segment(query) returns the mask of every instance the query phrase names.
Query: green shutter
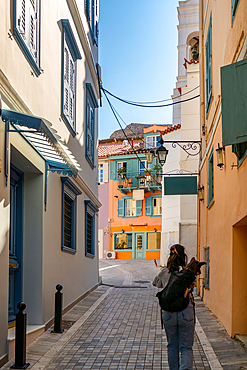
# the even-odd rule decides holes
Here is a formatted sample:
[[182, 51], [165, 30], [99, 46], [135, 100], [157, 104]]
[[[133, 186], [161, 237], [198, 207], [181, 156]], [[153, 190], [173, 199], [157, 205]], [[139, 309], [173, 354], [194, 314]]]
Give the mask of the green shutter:
[[147, 199], [146, 197], [146, 215], [151, 215], [152, 213], [152, 198], [148, 197]]
[[114, 179], [115, 181], [116, 175], [116, 165], [115, 161], [111, 162], [110, 163], [110, 179]]
[[137, 200], [136, 203], [136, 215], [138, 216], [142, 216], [142, 200]]
[[212, 22], [210, 17], [209, 27], [208, 28], [208, 33], [205, 47], [206, 61], [206, 112], [208, 112], [210, 105], [212, 97]]
[[221, 68], [221, 92], [222, 98], [221, 102], [222, 106], [222, 140], [224, 146], [235, 144], [239, 144], [247, 141], [247, 66], [247, 59], [242, 60], [242, 61], [225, 66]]
[[209, 251], [209, 247], [206, 247], [204, 250], [204, 261], [206, 262], [205, 269], [205, 278], [204, 283], [205, 289], [209, 289], [209, 284], [210, 270], [210, 266]]
[[137, 185], [137, 181], [136, 176], [138, 176], [139, 172], [139, 161], [137, 160], [132, 160], [128, 162], [131, 162], [132, 170], [131, 177], [132, 187], [136, 187]]
[[209, 157], [208, 162], [208, 206], [210, 205], [214, 197], [214, 184], [213, 167], [213, 148], [212, 150]]
[[197, 176], [172, 176], [170, 177], [165, 177], [164, 180], [164, 195], [191, 195], [196, 194], [198, 193], [197, 182]]
[[118, 199], [118, 217], [124, 217], [124, 199]]

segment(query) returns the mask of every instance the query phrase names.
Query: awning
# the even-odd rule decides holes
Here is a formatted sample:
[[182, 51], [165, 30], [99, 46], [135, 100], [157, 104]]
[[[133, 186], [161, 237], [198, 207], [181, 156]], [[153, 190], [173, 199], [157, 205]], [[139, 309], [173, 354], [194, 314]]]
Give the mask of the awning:
[[[78, 171], [81, 170], [80, 165], [57, 133], [57, 131], [53, 128], [51, 123], [46, 119], [28, 115], [4, 109], [1, 111], [1, 116], [6, 125], [5, 134], [6, 138], [5, 143], [6, 148], [8, 144], [8, 132], [19, 132], [30, 144], [44, 159], [48, 163], [51, 170], [55, 171], [68, 172], [68, 174], [76, 176]], [[9, 125], [10, 123], [14, 128], [12, 130]], [[8, 175], [6, 173], [6, 181]], [[7, 157], [4, 161], [8, 160]], [[8, 156], [6, 150], [6, 156]]]

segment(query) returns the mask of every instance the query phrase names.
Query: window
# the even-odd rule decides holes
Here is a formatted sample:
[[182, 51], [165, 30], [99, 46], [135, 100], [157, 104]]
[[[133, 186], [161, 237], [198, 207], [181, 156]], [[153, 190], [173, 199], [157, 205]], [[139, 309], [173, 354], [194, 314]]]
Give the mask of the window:
[[62, 251], [64, 251], [72, 254], [76, 254], [76, 202], [77, 196], [81, 194], [81, 192], [68, 177], [61, 177], [62, 185], [62, 243], [61, 247]]
[[85, 0], [85, 10], [86, 16], [88, 23], [90, 31], [91, 36], [93, 41], [97, 46], [98, 44], [98, 35], [99, 31], [98, 26], [98, 0]]
[[143, 176], [144, 176], [145, 172], [143, 171], [147, 170], [151, 170], [151, 164], [149, 163], [145, 160], [144, 161], [140, 161], [140, 175]]
[[232, 145], [232, 152], [234, 152], [237, 157], [237, 160], [238, 166], [240, 165], [246, 156], [247, 154], [247, 142], [243, 142], [245, 143], [236, 144]]
[[99, 183], [103, 183], [103, 174], [104, 176], [103, 168], [103, 164], [99, 164], [98, 169], [98, 181]]
[[206, 263], [204, 273], [204, 285], [205, 289], [209, 289], [209, 280], [210, 266], [209, 251], [209, 247], [205, 247], [207, 248], [204, 248], [204, 260]]
[[160, 197], [158, 198], [153, 198], [153, 215], [162, 215], [162, 198]]
[[33, 70], [36, 76], [39, 76], [41, 72], [39, 66], [40, 59], [39, 44], [39, 40], [40, 10], [40, 0], [14, 0], [14, 24], [13, 31], [14, 37], [25, 57], [29, 63]]
[[160, 196], [150, 196], [146, 198], [146, 215], [153, 216], [161, 216], [162, 214], [162, 197]]
[[94, 258], [95, 252], [95, 213], [98, 212], [98, 209], [91, 201], [87, 200], [85, 202], [85, 254], [87, 257]]
[[146, 139], [146, 148], [153, 148], [157, 147], [161, 145], [159, 141], [160, 137], [161, 136], [157, 136], [153, 135], [155, 136], [147, 136]]
[[160, 249], [161, 243], [161, 233], [159, 232], [153, 232], [151, 233], [147, 233], [147, 249]]
[[235, 17], [235, 16], [237, 8], [239, 1], [240, 0], [231, 0], [232, 16], [232, 25]]
[[118, 178], [122, 178], [123, 176], [121, 175], [125, 175], [127, 172], [127, 162], [117, 162], [117, 176]]
[[125, 217], [134, 216], [136, 216], [136, 201], [132, 199], [126, 199], [125, 202]]
[[208, 113], [212, 98], [212, 19], [210, 18], [209, 26], [205, 48], [206, 58], [206, 112]]
[[132, 248], [132, 233], [126, 234], [128, 233], [122, 233], [118, 234], [115, 234], [115, 242], [114, 240], [115, 245], [115, 249], [120, 250], [120, 249], [127, 250], [131, 250]]
[[213, 200], [214, 196], [214, 176], [213, 159], [213, 150], [212, 150], [209, 156], [208, 163], [208, 207], [210, 206]]
[[86, 158], [92, 169], [93, 167], [94, 169], [94, 162], [95, 142], [95, 108], [97, 108], [98, 107], [96, 98], [95, 97], [91, 84], [86, 84]]
[[68, 20], [64, 19], [59, 22], [59, 26], [62, 27], [62, 110], [61, 114], [62, 118], [70, 132], [75, 136], [76, 124], [76, 63], [77, 59], [82, 59], [78, 48], [72, 31]]
[[118, 199], [118, 217], [133, 217], [142, 216], [142, 200], [133, 200], [132, 198], [126, 197], [127, 198], [123, 197], [124, 198]]

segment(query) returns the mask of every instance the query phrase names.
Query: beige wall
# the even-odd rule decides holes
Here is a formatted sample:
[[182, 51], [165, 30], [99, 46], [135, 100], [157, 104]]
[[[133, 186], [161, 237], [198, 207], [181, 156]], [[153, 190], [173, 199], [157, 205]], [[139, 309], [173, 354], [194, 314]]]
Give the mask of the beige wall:
[[[71, 0], [41, 1], [41, 63], [42, 73], [36, 77], [19, 46], [11, 35], [12, 23], [12, 13], [11, 2], [0, 0], [0, 8], [4, 16], [0, 24], [0, 52], [2, 56], [0, 60], [0, 92], [5, 108], [44, 118], [49, 121], [64, 141], [82, 168], [79, 179], [71, 179], [82, 192], [77, 198], [77, 224], [76, 241], [77, 253], [73, 255], [61, 251], [61, 185], [60, 174], [49, 172], [47, 184], [47, 212], [44, 207], [45, 181], [45, 161], [18, 133], [10, 133], [9, 151], [12, 163], [24, 173], [24, 199], [23, 250], [23, 299], [27, 305], [28, 324], [46, 324], [54, 316], [54, 300], [55, 286], [59, 283], [63, 285], [64, 307], [69, 305], [98, 283], [98, 217], [95, 215], [95, 258], [85, 258], [85, 200], [90, 200], [98, 206], [97, 155], [98, 113], [95, 109], [95, 169], [91, 168], [85, 158], [86, 106], [86, 82], [91, 84], [97, 99], [98, 95], [98, 88], [94, 62], [97, 63], [98, 49], [92, 42], [84, 10], [84, 3]], [[76, 137], [72, 136], [61, 118], [61, 79], [62, 35], [57, 21], [62, 19], [68, 19], [78, 46], [82, 59], [77, 61], [76, 110]], [[8, 319], [9, 222], [9, 198], [10, 188], [5, 186], [4, 165], [4, 124], [0, 119], [0, 158], [2, 162], [0, 173], [0, 289], [1, 298], [0, 319], [0, 358], [6, 354]]]
[[[247, 164], [245, 159], [240, 166], [231, 168], [232, 163], [237, 164], [237, 158], [232, 152], [231, 146], [225, 147], [224, 160], [224, 166], [222, 170], [216, 164], [216, 151], [218, 144], [222, 145], [221, 97], [220, 74], [220, 67], [236, 61], [242, 49], [247, 30], [247, 5], [244, 0], [240, 0], [232, 27], [231, 25], [231, 1], [220, 0], [216, 2], [211, 0], [203, 0], [200, 4], [202, 32], [200, 36], [201, 42], [201, 55], [205, 56], [205, 45], [210, 17], [212, 14], [212, 76], [213, 80], [212, 101], [207, 116], [204, 108], [205, 95], [202, 95], [201, 125], [206, 124], [206, 134], [202, 138], [203, 148], [200, 169], [200, 184], [204, 186], [204, 201], [199, 202], [199, 247], [200, 259], [204, 258], [204, 248], [210, 246], [210, 289], [205, 289], [204, 298], [207, 305], [221, 321], [231, 336], [238, 334], [247, 334], [247, 315], [242, 312], [246, 306], [246, 291], [242, 289], [242, 282], [246, 277], [244, 272], [246, 260], [247, 240], [246, 227], [239, 228], [233, 226], [246, 217], [247, 197], [245, 193]], [[214, 159], [214, 201], [208, 209], [208, 157], [213, 147]], [[203, 94], [205, 90], [205, 59], [200, 65], [204, 67], [201, 71], [201, 90]]]

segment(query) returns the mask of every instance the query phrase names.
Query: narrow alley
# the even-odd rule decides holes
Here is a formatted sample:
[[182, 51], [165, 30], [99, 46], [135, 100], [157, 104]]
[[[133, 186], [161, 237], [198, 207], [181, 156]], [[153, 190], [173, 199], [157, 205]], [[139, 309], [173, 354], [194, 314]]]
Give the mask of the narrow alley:
[[[99, 272], [102, 279], [102, 284], [63, 316], [63, 326], [65, 330], [62, 334], [51, 333], [52, 327], [27, 347], [27, 360], [30, 364], [29, 369], [35, 370], [88, 369], [161, 369], [168, 370], [165, 332], [161, 330], [160, 313], [157, 299], [155, 295], [158, 289], [152, 286], [152, 280], [159, 270], [155, 265], [153, 260], [101, 260]], [[213, 314], [208, 310], [200, 299], [196, 297], [196, 314], [197, 318], [194, 348], [194, 370], [218, 370], [222, 369], [237, 370], [247, 369], [247, 352], [239, 342], [229, 337], [225, 330]], [[9, 369], [14, 362], [12, 358], [2, 369]]]

